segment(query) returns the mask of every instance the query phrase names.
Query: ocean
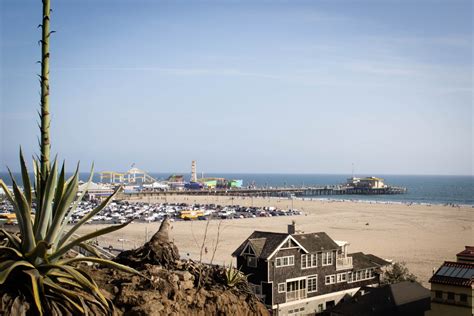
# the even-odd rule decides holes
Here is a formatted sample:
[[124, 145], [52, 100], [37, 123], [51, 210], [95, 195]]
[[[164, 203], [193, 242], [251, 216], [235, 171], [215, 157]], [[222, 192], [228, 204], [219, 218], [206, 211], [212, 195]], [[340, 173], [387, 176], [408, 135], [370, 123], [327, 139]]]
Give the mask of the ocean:
[[[437, 204], [450, 204], [469, 205], [474, 206], [474, 176], [447, 176], [425, 175], [384, 175], [378, 174], [373, 176], [384, 178], [386, 184], [394, 186], [401, 186], [407, 188], [407, 193], [399, 195], [348, 195], [320, 196], [314, 197], [321, 199], [375, 201], [384, 202], [416, 203]], [[309, 186], [332, 185], [344, 183], [352, 175], [336, 174], [260, 174], [238, 173], [206, 173], [204, 177], [220, 177], [230, 179], [242, 179], [245, 187], [253, 183], [258, 187]], [[159, 180], [165, 179], [172, 173], [150, 173], [150, 175]], [[0, 178], [4, 180], [8, 185], [12, 185], [10, 179], [7, 173], [0, 173]], [[81, 180], [87, 180], [89, 174], [81, 173]], [[13, 175], [20, 181], [21, 176], [18, 172]], [[94, 181], [99, 181], [99, 177], [97, 173], [94, 177]], [[189, 173], [181, 173], [189, 180]], [[358, 176], [372, 176], [370, 175], [355, 175]]]

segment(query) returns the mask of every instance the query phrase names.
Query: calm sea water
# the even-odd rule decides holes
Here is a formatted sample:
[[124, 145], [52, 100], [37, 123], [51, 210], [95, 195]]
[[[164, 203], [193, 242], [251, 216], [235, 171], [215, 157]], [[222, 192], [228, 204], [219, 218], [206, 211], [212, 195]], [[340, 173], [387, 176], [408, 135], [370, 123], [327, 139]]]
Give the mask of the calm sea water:
[[[355, 195], [345, 195], [317, 197], [318, 198], [325, 198], [355, 200], [387, 201], [394, 202], [406, 202], [440, 204], [452, 203], [457, 204], [474, 205], [474, 176], [430, 176], [408, 175], [376, 175], [384, 178], [386, 184], [396, 186], [402, 186], [408, 189], [407, 194], [397, 195], [383, 195], [377, 196]], [[344, 183], [350, 175], [312, 174], [251, 174], [223, 173], [219, 174], [209, 173], [204, 177], [221, 177], [229, 179], [243, 179], [245, 187], [253, 183], [258, 186], [270, 186], [274, 187], [291, 186], [331, 185]], [[157, 179], [166, 179], [171, 173], [151, 173], [151, 175]], [[0, 177], [8, 184], [11, 184], [7, 173], [0, 173]], [[88, 174], [81, 174], [81, 180], [87, 180]], [[96, 174], [93, 181], [98, 181], [100, 177]], [[15, 174], [16, 179], [20, 179], [20, 174]], [[185, 177], [189, 178], [189, 174], [185, 174]]]

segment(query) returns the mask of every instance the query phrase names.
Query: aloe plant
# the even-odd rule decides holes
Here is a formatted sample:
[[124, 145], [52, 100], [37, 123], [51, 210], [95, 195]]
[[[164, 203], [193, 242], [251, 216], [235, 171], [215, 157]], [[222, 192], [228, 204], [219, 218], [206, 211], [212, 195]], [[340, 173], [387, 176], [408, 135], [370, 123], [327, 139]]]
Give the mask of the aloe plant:
[[[41, 175], [38, 165], [38, 161], [34, 160], [35, 170], [34, 192], [42, 192], [42, 204], [36, 203], [36, 210], [32, 216], [32, 207], [35, 195], [31, 187], [28, 171], [23, 156], [20, 150], [21, 171], [23, 186], [23, 193], [12, 174], [13, 191], [12, 193], [1, 179], [0, 185], [5, 192], [7, 198], [13, 206], [18, 220], [20, 232], [19, 236], [0, 230], [7, 239], [7, 244], [0, 246], [0, 285], [6, 285], [10, 288], [19, 286], [21, 292], [25, 295], [30, 295], [38, 313], [48, 315], [62, 311], [67, 311], [74, 314], [87, 312], [94, 304], [106, 315], [113, 310], [113, 305], [101, 293], [97, 285], [89, 275], [73, 264], [85, 261], [101, 264], [132, 273], [140, 274], [135, 269], [97, 257], [75, 257], [66, 259], [62, 256], [75, 247], [81, 247], [92, 252], [91, 246], [84, 242], [121, 228], [129, 223], [106, 227], [89, 234], [73, 239], [74, 233], [86, 222], [106, 207], [119, 191], [119, 188], [110, 196], [66, 232], [66, 227], [71, 215], [84, 195], [85, 191], [78, 196], [78, 183], [79, 173], [77, 168], [73, 176], [66, 180], [64, 163], [58, 174], [56, 160], [48, 174], [45, 187], [41, 187]], [[17, 283], [18, 278], [25, 278], [29, 282]]]
[[[96, 263], [138, 274], [135, 269], [97, 257], [79, 257], [67, 258], [63, 256], [75, 247], [81, 247], [94, 254], [94, 250], [86, 241], [127, 226], [128, 222], [120, 225], [110, 226], [74, 239], [75, 233], [81, 226], [107, 206], [120, 190], [118, 189], [98, 206], [68, 230], [67, 226], [71, 215], [77, 207], [87, 190], [78, 195], [79, 165], [72, 177], [66, 179], [64, 162], [59, 173], [56, 158], [51, 167], [50, 158], [50, 132], [49, 89], [49, 42], [51, 33], [49, 29], [50, 19], [50, 0], [43, 0], [42, 37], [41, 43], [42, 47], [41, 74], [41, 100], [40, 125], [41, 139], [40, 143], [41, 157], [33, 160], [34, 178], [32, 183], [20, 148], [20, 162], [23, 191], [10, 171], [13, 191], [12, 192], [0, 178], [0, 185], [9, 201], [13, 206], [18, 222], [19, 234], [13, 234], [1, 229], [0, 234], [4, 237], [0, 242], [0, 288], [2, 292], [18, 290], [21, 297], [26, 297], [33, 305], [32, 314], [39, 315], [86, 314], [90, 311], [112, 314], [114, 305], [106, 299], [93, 279], [76, 264], [83, 261]], [[92, 181], [92, 170], [87, 186]]]
[[230, 264], [229, 263], [229, 267], [225, 268], [225, 277], [226, 285], [231, 288], [236, 286], [241, 283], [246, 283], [247, 281], [247, 276], [238, 269], [236, 269]]

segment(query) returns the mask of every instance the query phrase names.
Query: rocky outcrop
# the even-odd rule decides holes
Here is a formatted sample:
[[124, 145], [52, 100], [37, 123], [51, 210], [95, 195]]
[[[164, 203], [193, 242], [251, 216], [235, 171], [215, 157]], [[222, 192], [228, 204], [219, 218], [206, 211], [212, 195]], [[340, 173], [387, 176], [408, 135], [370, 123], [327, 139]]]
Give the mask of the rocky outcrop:
[[151, 239], [138, 249], [125, 251], [119, 254], [115, 260], [120, 263], [139, 269], [143, 268], [145, 264], [153, 264], [162, 266], [168, 268], [174, 268], [176, 263], [180, 258], [178, 249], [174, 243], [169, 240], [170, 223], [168, 218], [165, 218], [160, 226], [159, 230], [153, 235]]
[[[184, 270], [169, 270], [156, 265], [145, 265], [141, 271], [145, 277], [131, 276], [125, 273], [104, 269], [91, 269], [90, 272], [99, 284], [105, 295], [113, 301], [118, 315], [141, 316], [176, 315], [194, 315], [198, 316], [219, 315], [268, 315], [266, 308], [254, 295], [238, 288], [229, 288], [218, 282], [212, 281], [198, 288], [195, 276], [191, 272]], [[109, 273], [113, 275], [112, 279]]]
[[125, 251], [117, 256], [116, 261], [134, 268], [141, 272], [142, 276], [132, 275], [108, 269], [90, 268], [90, 272], [96, 280], [107, 297], [112, 300], [117, 309], [116, 313], [120, 315], [146, 316], [165, 315], [269, 315], [266, 308], [253, 294], [245, 278], [235, 284], [228, 284], [226, 277], [226, 268], [187, 260], [181, 260], [176, 246], [169, 240], [170, 223], [166, 218], [156, 234], [146, 243], [141, 247], [135, 250]]

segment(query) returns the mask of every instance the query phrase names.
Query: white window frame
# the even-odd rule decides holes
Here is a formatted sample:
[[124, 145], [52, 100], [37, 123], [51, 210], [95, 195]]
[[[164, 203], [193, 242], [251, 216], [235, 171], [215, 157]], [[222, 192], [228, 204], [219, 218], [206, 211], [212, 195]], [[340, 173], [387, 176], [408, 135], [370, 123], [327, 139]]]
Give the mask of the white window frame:
[[322, 266], [328, 266], [333, 264], [333, 251], [329, 251], [325, 252], [322, 252]]
[[337, 283], [346, 282], [347, 280], [347, 272], [343, 272], [345, 273], [338, 273], [336, 276], [336, 281]]
[[[318, 291], [318, 284], [317, 275], [311, 275], [307, 277], [306, 284], [307, 293], [314, 293]], [[315, 283], [316, 289], [314, 290], [310, 290], [310, 281], [314, 281]]]
[[[286, 293], [286, 282], [282, 283], [278, 283], [278, 293]], [[283, 290], [281, 290], [281, 287], [283, 287]]]
[[[326, 275], [325, 278], [325, 283], [326, 285], [335, 284], [336, 282], [336, 275], [332, 274], [334, 275]], [[328, 279], [329, 277], [329, 281], [328, 283]]]
[[[294, 255], [289, 256], [277, 257], [275, 260], [275, 266], [278, 267], [293, 266], [294, 264]], [[286, 264], [285, 262], [286, 260]]]
[[[250, 267], [256, 268], [258, 263], [257, 257], [253, 256], [247, 256], [247, 266]], [[250, 264], [252, 263], [250, 262], [254, 262], [254, 264]], [[252, 260], [253, 258], [253, 261]]]
[[370, 269], [366, 269], [349, 272], [349, 274], [347, 280], [348, 283], [352, 283], [372, 279], [376, 277], [373, 268], [368, 268]]
[[302, 254], [301, 257], [301, 269], [306, 269], [310, 268], [317, 267], [317, 254]]

